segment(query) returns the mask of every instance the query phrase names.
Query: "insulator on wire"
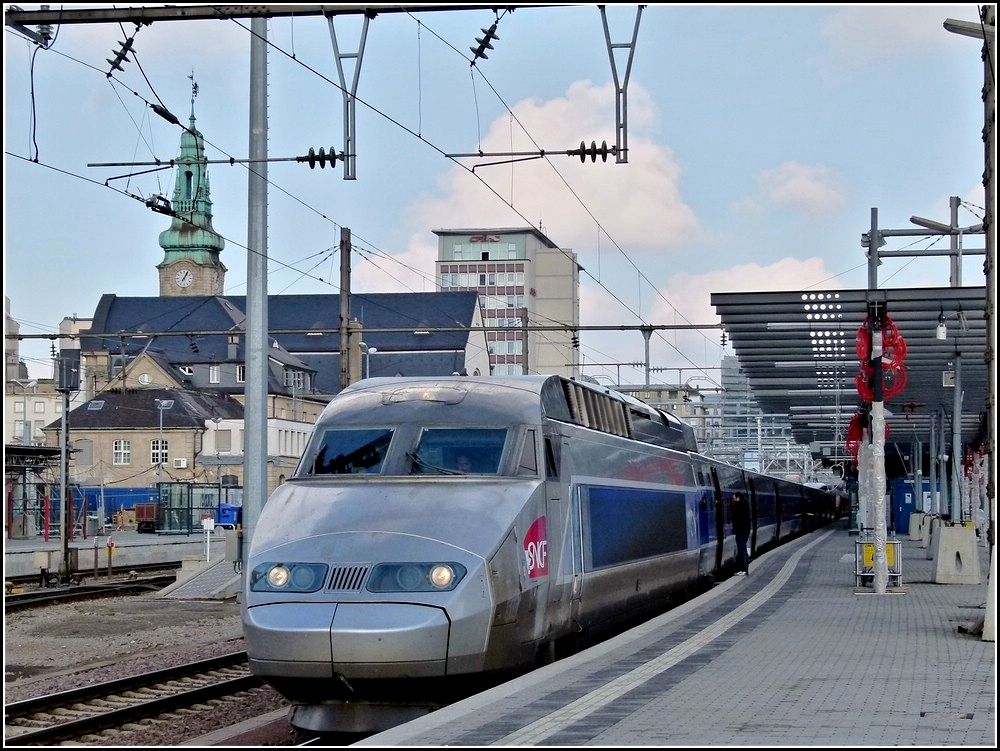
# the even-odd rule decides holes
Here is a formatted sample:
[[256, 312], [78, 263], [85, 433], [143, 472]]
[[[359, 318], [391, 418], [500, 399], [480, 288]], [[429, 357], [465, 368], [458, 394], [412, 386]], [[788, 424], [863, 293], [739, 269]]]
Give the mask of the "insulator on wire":
[[606, 141], [602, 141], [602, 145], [598, 149], [596, 142], [592, 141], [589, 149], [585, 142], [581, 141], [579, 153], [581, 162], [585, 162], [588, 155], [590, 156], [592, 162], [596, 162], [596, 157], [600, 155], [603, 162], [607, 161], [609, 149]]
[[321, 147], [318, 152], [314, 148], [310, 147], [307, 157], [297, 157], [297, 161], [307, 161], [311, 169], [314, 169], [318, 162], [320, 168], [325, 168], [328, 160], [333, 167], [338, 157], [333, 147], [327, 152]]
[[478, 58], [489, 59], [485, 52], [486, 49], [495, 49], [490, 42], [493, 40], [499, 40], [499, 36], [496, 35], [497, 24], [495, 21], [488, 29], [484, 28], [481, 29], [484, 35], [483, 37], [477, 37], [476, 40], [478, 47], [470, 47], [470, 51], [472, 51], [474, 56], [472, 62], [473, 66]]
[[159, 116], [171, 123], [177, 125], [181, 125], [177, 117], [164, 107], [158, 104], [151, 104], [151, 109]]
[[114, 59], [105, 60], [111, 65], [112, 71], [107, 72], [108, 77], [112, 76], [113, 70], [124, 71], [120, 64], [123, 62], [131, 62], [127, 55], [131, 51], [134, 39], [130, 38], [123, 42], [119, 42], [121, 49], [115, 53]]

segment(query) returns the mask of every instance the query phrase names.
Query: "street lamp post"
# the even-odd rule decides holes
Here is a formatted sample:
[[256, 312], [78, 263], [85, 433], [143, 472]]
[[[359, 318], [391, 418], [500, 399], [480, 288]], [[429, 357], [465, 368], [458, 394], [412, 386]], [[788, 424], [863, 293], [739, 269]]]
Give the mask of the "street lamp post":
[[214, 417], [212, 420], [215, 426], [213, 436], [216, 458], [216, 469], [218, 489], [218, 503], [221, 504], [222, 500], [222, 482], [221, 471], [220, 452], [218, 443], [219, 441], [219, 426], [222, 418], [218, 417]]
[[18, 379], [11, 379], [12, 383], [16, 383], [22, 387], [23, 418], [22, 421], [22, 445], [29, 446], [32, 442], [33, 432], [31, 423], [28, 419], [28, 401], [27, 396], [29, 387], [33, 392], [37, 385], [37, 380], [33, 379], [25, 383]]
[[360, 345], [365, 356], [365, 368], [364, 377], [366, 378], [370, 377], [370, 355], [377, 352], [377, 348], [368, 346], [365, 342], [361, 342]]
[[159, 434], [157, 458], [158, 476], [158, 483], [162, 483], [162, 469], [164, 454], [163, 423], [163, 412], [173, 407], [174, 399], [161, 399], [157, 398], [154, 401], [159, 413]]

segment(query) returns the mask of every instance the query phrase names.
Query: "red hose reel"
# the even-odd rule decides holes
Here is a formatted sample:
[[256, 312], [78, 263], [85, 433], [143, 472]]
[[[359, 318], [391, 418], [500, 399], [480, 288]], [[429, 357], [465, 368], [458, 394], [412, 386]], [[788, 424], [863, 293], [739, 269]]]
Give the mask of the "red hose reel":
[[[907, 379], [904, 362], [907, 352], [907, 344], [890, 317], [884, 316], [882, 324], [882, 352], [881, 356], [882, 400], [889, 399], [899, 394], [905, 387]], [[860, 362], [859, 372], [856, 378], [856, 385], [859, 395], [866, 401], [874, 401], [874, 369], [872, 365], [871, 334], [869, 330], [869, 320], [866, 316], [856, 335], [856, 352]]]

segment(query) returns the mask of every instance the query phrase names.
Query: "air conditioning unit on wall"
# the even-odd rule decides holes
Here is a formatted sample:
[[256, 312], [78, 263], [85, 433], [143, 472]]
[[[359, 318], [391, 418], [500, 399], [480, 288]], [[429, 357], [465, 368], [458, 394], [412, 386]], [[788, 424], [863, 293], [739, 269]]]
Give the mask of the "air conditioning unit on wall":
[[187, 458], [173, 458], [173, 468], [178, 469], [183, 469], [187, 468]]

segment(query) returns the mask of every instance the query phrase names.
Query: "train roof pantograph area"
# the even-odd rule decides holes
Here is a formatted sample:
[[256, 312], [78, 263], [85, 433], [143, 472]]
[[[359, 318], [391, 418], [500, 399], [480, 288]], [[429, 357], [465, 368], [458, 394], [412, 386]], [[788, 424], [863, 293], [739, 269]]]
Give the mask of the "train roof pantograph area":
[[986, 315], [986, 287], [951, 287], [943, 288], [731, 293], [713, 293], [711, 299], [753, 394], [763, 413], [788, 414], [795, 441], [812, 446], [814, 456], [845, 459], [845, 435], [851, 420], [865, 403], [856, 383], [862, 365], [857, 352], [867, 340], [858, 331], [864, 328], [873, 302], [891, 322], [903, 343], [896, 346], [905, 386], [883, 399], [888, 441], [907, 445], [919, 439], [928, 450], [933, 416], [935, 433], [939, 438], [943, 416], [945, 446], [951, 446], [956, 387], [960, 392], [961, 440], [964, 444], [981, 442], [986, 419], [988, 329]]

